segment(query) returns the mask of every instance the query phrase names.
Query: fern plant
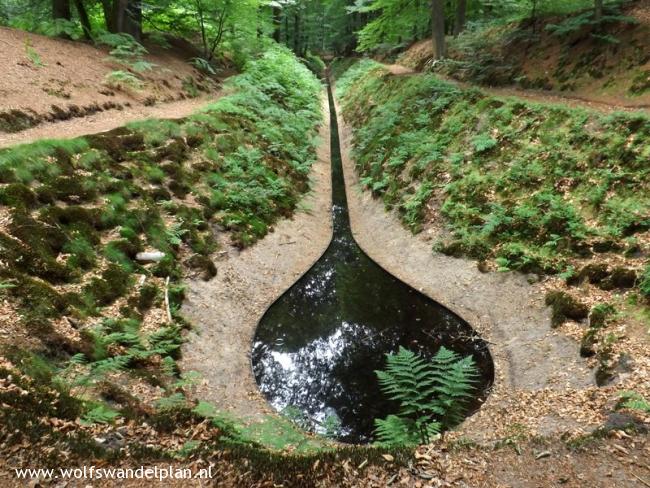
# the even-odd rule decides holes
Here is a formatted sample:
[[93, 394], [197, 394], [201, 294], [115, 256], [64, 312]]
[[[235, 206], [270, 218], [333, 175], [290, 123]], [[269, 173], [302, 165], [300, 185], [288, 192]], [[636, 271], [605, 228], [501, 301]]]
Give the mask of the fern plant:
[[650, 413], [650, 402], [644, 398], [641, 394], [633, 391], [624, 391], [620, 393], [621, 400], [617, 406], [617, 408], [625, 408], [638, 411], [644, 413]]
[[190, 60], [190, 62], [193, 66], [200, 71], [206, 74], [212, 75], [216, 75], [216, 71], [210, 62], [210, 61], [200, 57], [195, 57]]
[[119, 412], [112, 409], [103, 404], [97, 404], [95, 407], [86, 412], [84, 416], [79, 420], [82, 425], [88, 426], [96, 424], [103, 424], [112, 423], [120, 416]]
[[399, 413], [375, 420], [376, 429], [375, 433], [378, 445], [412, 445], [428, 443], [445, 428], [451, 427], [461, 421], [466, 410], [467, 401], [472, 395], [473, 386], [478, 376], [478, 371], [471, 355], [464, 358], [454, 352], [442, 347], [430, 361], [401, 346], [397, 354], [387, 354], [387, 365], [385, 370], [376, 372], [382, 391], [392, 400], [399, 402]]
[[141, 90], [144, 86], [141, 80], [131, 73], [121, 70], [115, 70], [108, 74], [105, 78], [104, 84], [110, 88], [119, 89], [128, 88], [136, 90]]

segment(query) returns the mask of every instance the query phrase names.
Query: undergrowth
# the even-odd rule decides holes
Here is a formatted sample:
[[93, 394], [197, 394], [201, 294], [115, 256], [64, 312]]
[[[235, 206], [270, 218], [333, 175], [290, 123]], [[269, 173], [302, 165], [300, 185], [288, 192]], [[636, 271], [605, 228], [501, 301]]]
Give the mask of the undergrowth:
[[[315, 156], [316, 130], [320, 120], [320, 82], [287, 50], [276, 46], [248, 65], [245, 72], [227, 82], [228, 95], [181, 121], [147, 120], [101, 134], [69, 140], [47, 140], [0, 150], [0, 202], [3, 206], [0, 234], [0, 293], [5, 303], [19, 318], [11, 343], [3, 341], [1, 355], [0, 415], [4, 428], [0, 438], [9, 446], [51, 435], [65, 444], [67, 436], [56, 434], [49, 419], [54, 418], [84, 426], [113, 426], [131, 420], [145, 421], [163, 431], [177, 411], [193, 407], [184, 392], [195, 379], [179, 373], [177, 365], [185, 322], [178, 312], [184, 297], [183, 278], [201, 267], [207, 280], [216, 272], [211, 256], [218, 248], [216, 232], [228, 232], [234, 244], [245, 248], [266, 234], [280, 216], [289, 216], [308, 187], [308, 173]], [[145, 262], [135, 259], [139, 251], [162, 251], [162, 261]], [[86, 452], [92, 456], [100, 448], [81, 431], [78, 443], [96, 446]], [[132, 389], [158, 392], [151, 398], [130, 393]], [[193, 413], [188, 418], [201, 422], [205, 417]], [[171, 320], [164, 313], [168, 301]]]
[[394, 354], [387, 354], [387, 365], [384, 371], [376, 371], [382, 391], [390, 399], [399, 402], [399, 412], [389, 415], [384, 419], [375, 419], [377, 444], [381, 446], [416, 446], [420, 444], [429, 444], [444, 430], [455, 426], [462, 421], [471, 392], [478, 376], [478, 372], [471, 355], [464, 358], [443, 346], [429, 362], [417, 354], [402, 347]]
[[616, 114], [608, 116], [552, 105], [539, 105], [518, 100], [486, 96], [477, 90], [461, 90], [430, 75], [416, 75], [406, 79], [391, 76], [379, 65], [371, 61], [364, 61], [351, 68], [337, 84], [344, 115], [354, 128], [354, 157], [364, 183], [389, 206], [398, 209], [406, 225], [417, 231], [435, 215], [442, 215], [448, 231], [448, 236], [438, 242], [437, 249], [452, 255], [467, 255], [481, 260], [494, 259], [501, 268], [540, 273], [559, 273], [567, 268], [569, 259], [615, 249], [623, 252], [631, 246], [633, 236], [644, 235], [650, 228], [649, 156], [650, 119], [642, 114]]
[[[575, 108], [489, 96], [476, 89], [462, 89], [425, 73], [402, 78], [389, 74], [380, 64], [366, 60], [353, 65], [337, 82], [337, 93], [345, 119], [353, 128], [353, 157], [363, 184], [390, 209], [396, 209], [404, 224], [416, 233], [425, 228], [435, 236], [433, 250], [457, 257], [465, 256], [477, 259], [480, 270], [519, 271], [540, 276], [556, 275], [567, 289], [548, 293], [545, 301], [553, 308], [552, 327], [557, 327], [567, 320], [587, 321], [590, 309], [570, 291], [590, 286], [597, 292], [626, 293], [625, 318], [646, 323], [650, 292], [647, 256], [650, 225], [650, 120], [644, 113], [617, 113], [606, 115]], [[581, 343], [581, 355], [596, 358], [603, 383], [612, 379], [611, 328], [591, 324]], [[620, 323], [622, 315], [607, 323]]]

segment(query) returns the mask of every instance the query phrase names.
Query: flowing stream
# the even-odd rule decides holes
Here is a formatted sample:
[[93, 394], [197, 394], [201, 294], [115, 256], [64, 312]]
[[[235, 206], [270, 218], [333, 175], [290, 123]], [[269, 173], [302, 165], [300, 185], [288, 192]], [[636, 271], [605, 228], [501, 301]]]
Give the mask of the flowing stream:
[[371, 441], [375, 418], [397, 412], [398, 405], [384, 398], [374, 371], [385, 367], [385, 353], [396, 352], [400, 345], [431, 358], [442, 345], [463, 355], [473, 354], [481, 376], [468, 412], [474, 412], [486, 398], [494, 377], [493, 363], [486, 343], [473, 330], [469, 324], [452, 312], [388, 273], [365, 254], [356, 243], [351, 232], [339, 142], [338, 127], [331, 89], [328, 89], [331, 119], [331, 142], [333, 239], [322, 257], [288, 290], [270, 307], [259, 323], [253, 344], [252, 361], [255, 377], [260, 389], [274, 408], [286, 414], [305, 429], [328, 435], [344, 442], [361, 443]]

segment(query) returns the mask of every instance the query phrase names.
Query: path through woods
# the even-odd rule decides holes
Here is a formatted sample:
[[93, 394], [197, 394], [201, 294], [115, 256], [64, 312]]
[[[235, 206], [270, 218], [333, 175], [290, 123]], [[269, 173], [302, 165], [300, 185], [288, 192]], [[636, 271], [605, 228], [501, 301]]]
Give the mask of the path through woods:
[[[480, 90], [493, 96], [502, 97], [515, 97], [524, 98], [530, 101], [547, 104], [556, 104], [565, 105], [574, 108], [581, 108], [606, 113], [610, 113], [618, 111], [633, 112], [643, 112], [650, 113], [650, 105], [625, 105], [612, 103], [600, 100], [596, 100], [575, 96], [568, 94], [538, 90], [530, 90], [514, 87], [506, 87], [500, 88], [480, 86]], [[407, 76], [420, 73], [419, 72], [399, 64], [384, 64], [384, 67], [392, 74], [398, 76]], [[458, 81], [435, 72], [435, 76], [455, 85], [462, 88], [476, 87], [477, 85]]]
[[177, 119], [185, 117], [197, 111], [211, 102], [215, 101], [221, 96], [221, 92], [212, 95], [159, 104], [152, 106], [133, 106], [118, 110], [105, 111], [81, 118], [76, 118], [65, 121], [44, 123], [30, 129], [14, 133], [6, 133], [0, 132], [0, 148], [20, 144], [33, 142], [42, 139], [71, 138], [108, 131], [132, 122], [150, 118], [165, 119]]

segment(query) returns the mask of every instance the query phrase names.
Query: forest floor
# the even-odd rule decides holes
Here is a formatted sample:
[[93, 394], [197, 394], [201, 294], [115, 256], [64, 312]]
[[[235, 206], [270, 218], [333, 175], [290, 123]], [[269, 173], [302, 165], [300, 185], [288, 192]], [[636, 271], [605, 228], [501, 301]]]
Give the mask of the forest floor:
[[[339, 124], [352, 230], [356, 240], [368, 255], [391, 273], [467, 320], [490, 345], [496, 372], [495, 387], [479, 412], [466, 422], [467, 426], [460, 434], [476, 440], [492, 440], [507, 433], [508, 424], [520, 423], [533, 434], [548, 435], [566, 430], [567, 422], [558, 421], [554, 412], [561, 410], [564, 400], [558, 392], [579, 391], [594, 385], [593, 373], [578, 353], [578, 343], [552, 331], [548, 311], [538, 284], [530, 284], [523, 273], [481, 273], [473, 260], [454, 258], [430, 251], [439, 229], [430, 228], [414, 236], [395, 215], [386, 211], [382, 202], [363, 189], [350, 155], [352, 140], [351, 129], [340, 116]], [[535, 416], [527, 419], [515, 406], [504, 404], [516, 392], [546, 391], [549, 397], [557, 397]], [[600, 419], [584, 418], [585, 422], [570, 421], [571, 427], [594, 428]], [[504, 410], [519, 419], [503, 417]]]
[[[288, 473], [284, 482], [230, 461], [219, 452], [212, 452], [197, 459], [150, 464], [177, 468], [213, 466], [214, 479], [206, 481], [170, 480], [160, 486], [341, 487], [544, 487], [599, 488], [648, 486], [650, 479], [650, 445], [647, 434], [629, 435], [623, 431], [626, 416], [605, 419], [613, 429], [602, 436], [588, 434], [570, 414], [576, 412], [571, 397], [577, 389], [591, 390], [589, 374], [577, 353], [577, 346], [560, 334], [548, 333], [548, 313], [535, 297], [539, 290], [518, 274], [480, 274], [472, 261], [433, 255], [426, 236], [413, 236], [370, 195], [359, 188], [349, 155], [349, 131], [340, 119], [342, 149], [353, 230], [362, 248], [391, 272], [468, 318], [492, 343], [500, 383], [483, 410], [468, 420], [458, 432], [433, 445], [420, 447], [409, 465], [402, 465], [387, 455], [382, 465], [356, 465], [343, 456], [338, 462], [299, 473]], [[191, 281], [183, 313], [196, 324], [184, 347], [183, 369], [199, 370], [206, 380], [195, 390], [196, 397], [209, 399], [221, 408], [239, 413], [258, 414], [270, 410], [255, 387], [250, 368], [249, 351], [256, 324], [268, 306], [316, 260], [328, 244], [331, 235], [330, 214], [329, 128], [327, 123], [322, 128], [318, 162], [312, 167], [313, 189], [292, 219], [279, 221], [274, 231], [254, 246], [241, 252], [225, 245], [217, 276], [209, 282]], [[103, 480], [94, 486], [151, 486], [150, 482], [135, 480]], [[38, 486], [87, 486], [87, 481], [82, 483], [53, 481]], [[592, 427], [605, 422], [603, 418], [585, 418]], [[4, 486], [24, 486], [13, 479], [3, 478]], [[587, 399], [598, 405], [599, 397], [593, 394]], [[507, 328], [518, 327], [517, 334]]]
[[[380, 204], [361, 191], [345, 147], [343, 151], [353, 230], [361, 246], [388, 270], [470, 320], [493, 345], [500, 383], [482, 410], [463, 425], [459, 432], [440, 445], [421, 447], [410, 468], [393, 465], [388, 459], [385, 467], [358, 468], [343, 461], [331, 469], [345, 471], [345, 486], [514, 486], [621, 487], [650, 486], [650, 444], [646, 435], [630, 436], [615, 426], [605, 439], [587, 435], [593, 427], [622, 420], [595, 413], [608, 401], [608, 390], [595, 388], [585, 362], [578, 357], [578, 343], [548, 327], [549, 315], [542, 302], [541, 286], [528, 284], [524, 275], [477, 272], [474, 262], [431, 254], [430, 236], [413, 236]], [[183, 369], [199, 371], [205, 379], [195, 393], [223, 409], [253, 415], [268, 409], [252, 379], [249, 357], [255, 326], [267, 307], [318, 258], [331, 239], [330, 215], [329, 128], [326, 123], [321, 130], [322, 142], [318, 161], [313, 168], [313, 192], [302, 202], [302, 210], [291, 219], [280, 221], [266, 238], [242, 253], [225, 243], [217, 277], [209, 282], [191, 281], [183, 313], [197, 325], [184, 348]], [[0, 61], [11, 67], [0, 80], [0, 96], [4, 97], [0, 114], [16, 109], [41, 121], [34, 127], [11, 134], [0, 132], [0, 146], [50, 137], [69, 137], [107, 130], [139, 118], [181, 118], [207, 103], [207, 96], [188, 99], [183, 87], [183, 76], [198, 76], [185, 61], [173, 65], [174, 77], [164, 70], [151, 78], [151, 92], [101, 94], [104, 76], [111, 70], [110, 63], [99, 57], [96, 48], [73, 42], [69, 47], [80, 51], [57, 59], [59, 41], [7, 29], [0, 29]], [[520, 96], [544, 103], [574, 103], [593, 110], [609, 111], [627, 108], [617, 104], [513, 88], [486, 89], [497, 96]], [[117, 106], [83, 115], [83, 120], [47, 121], [58, 98], [78, 107], [91, 106], [101, 96]], [[274, 486], [251, 479], [251, 473], [217, 460], [218, 486]], [[394, 64], [388, 68], [395, 75], [410, 75], [414, 71]], [[84, 59], [87, 72], [80, 72], [78, 63], [67, 63], [74, 55]], [[341, 120], [342, 142], [349, 141], [349, 134]], [[34, 63], [30, 48], [39, 54], [42, 66]], [[214, 100], [217, 84], [204, 90]], [[119, 486], [141, 486], [139, 482], [119, 482]], [[176, 80], [170, 88], [161, 81], [167, 78]], [[162, 66], [166, 61], [152, 56], [151, 61]], [[321, 483], [306, 486], [331, 486], [324, 477]], [[593, 404], [594, 409], [579, 410], [586, 404]], [[26, 73], [33, 77], [25, 84]], [[188, 486], [187, 480], [177, 486]]]
[[[340, 120], [342, 150], [347, 181], [352, 228], [358, 243], [375, 260], [389, 271], [467, 319], [490, 344], [497, 372], [494, 391], [480, 410], [450, 435], [448, 441], [467, 445], [480, 444], [481, 448], [469, 455], [432, 447], [436, 459], [446, 458], [447, 465], [437, 471], [444, 482], [430, 486], [647, 486], [650, 469], [644, 459], [648, 458], [647, 433], [632, 437], [630, 446], [615, 445], [614, 439], [629, 439], [615, 427], [625, 418], [614, 412], [620, 389], [647, 389], [648, 354], [646, 330], [634, 323], [620, 329], [624, 340], [621, 348], [635, 357], [635, 371], [622, 373], [616, 383], [601, 387], [586, 383], [582, 386], [570, 385], [568, 379], [577, 380], [575, 372], [594, 365], [578, 356], [579, 338], [575, 327], [553, 330], [539, 318], [545, 315], [542, 299], [547, 289], [559, 283], [525, 282], [525, 276], [519, 273], [481, 273], [467, 259], [456, 259], [430, 252], [441, 222], [435, 222], [415, 237], [400, 223], [400, 219], [385, 210], [383, 203], [364, 190], [350, 156], [350, 129]], [[619, 110], [621, 106], [553, 96], [524, 89], [493, 89], [481, 87], [481, 91], [496, 96], [516, 96], [521, 92], [539, 103], [572, 104], [586, 109], [609, 112]], [[582, 444], [585, 438], [594, 443], [594, 428], [615, 428], [611, 438], [598, 441], [599, 447], [579, 452], [565, 446]], [[400, 65], [384, 65], [393, 76], [400, 77], [414, 75], [416, 71]], [[515, 451], [489, 450], [489, 445], [498, 446], [511, 445]], [[647, 415], [641, 421], [641, 431], [647, 432], [650, 419]], [[499, 296], [495, 299], [490, 298], [490, 289]], [[527, 445], [522, 452], [520, 441]], [[628, 448], [633, 444], [635, 452]]]
[[[153, 117], [160, 118], [179, 118], [187, 115], [204, 105], [219, 92], [221, 78], [207, 76], [194, 68], [188, 61], [197, 54], [187, 42], [171, 39], [172, 44], [164, 48], [151, 42], [145, 44], [149, 53], [135, 59], [117, 59], [110, 55], [110, 47], [43, 36], [0, 26], [0, 62], [4, 68], [0, 83], [0, 147], [47, 138], [71, 137], [105, 131], [135, 120]], [[110, 81], [110, 76], [117, 72], [130, 73], [137, 81], [137, 86]], [[139, 72], [133, 68], [135, 61], [147, 62], [150, 69]], [[223, 77], [232, 74], [232, 70], [225, 70], [218, 76]]]
[[[619, 110], [650, 110], [650, 48], [648, 42], [650, 34], [650, 0], [639, 0], [624, 4], [620, 13], [630, 21], [608, 21], [598, 30], [588, 25], [579, 28], [572, 28], [562, 35], [554, 34], [554, 27], [578, 19], [554, 16], [541, 17], [534, 25], [529, 20], [490, 27], [484, 30], [468, 31], [450, 40], [447, 59], [441, 63], [432, 63], [432, 42], [428, 38], [415, 43], [399, 56], [398, 63], [411, 68], [430, 70], [440, 76], [481, 85], [485, 92], [498, 96], [515, 96], [545, 103], [559, 103], [607, 112]], [[602, 37], [609, 39], [609, 43], [602, 43]]]

